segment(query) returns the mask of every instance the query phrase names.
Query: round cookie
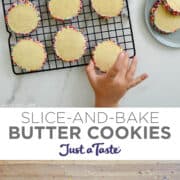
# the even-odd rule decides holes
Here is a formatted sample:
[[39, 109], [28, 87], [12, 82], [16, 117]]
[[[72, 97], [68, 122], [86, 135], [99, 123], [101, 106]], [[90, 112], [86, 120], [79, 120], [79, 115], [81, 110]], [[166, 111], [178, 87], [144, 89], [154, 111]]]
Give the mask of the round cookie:
[[82, 33], [73, 27], [68, 26], [63, 28], [56, 34], [55, 38], [55, 42], [54, 45], [55, 51], [58, 57], [64, 61], [72, 61], [77, 60], [81, 58], [85, 52], [86, 46], [86, 40]]
[[150, 19], [151, 25], [152, 25], [154, 29], [163, 34], [167, 34], [172, 33], [179, 29], [180, 27], [180, 16], [176, 16], [172, 15], [169, 11], [166, 10], [163, 5], [162, 0], [157, 0], [154, 4], [150, 12]]
[[107, 18], [114, 17], [118, 16], [121, 12], [124, 6], [124, 0], [105, 0], [107, 1], [101, 0], [91, 0], [93, 9], [101, 16]]
[[180, 0], [164, 0], [162, 1], [164, 5], [164, 6], [168, 11], [174, 15], [180, 15]]
[[122, 48], [112, 41], [108, 40], [98, 44], [93, 52], [93, 59], [97, 68], [98, 68], [103, 72], [107, 72], [113, 65], [117, 59], [117, 58], [122, 51]]
[[48, 6], [50, 12], [52, 17], [58, 20], [65, 20], [70, 19], [78, 15], [81, 10], [82, 6], [82, 4], [81, 0], [50, 0]]
[[38, 41], [37, 41], [30, 39], [22, 39], [24, 40], [20, 40], [14, 47], [12, 53], [12, 58], [14, 63], [23, 69], [27, 70], [28, 71], [35, 71], [41, 69], [46, 60], [47, 56], [46, 51], [45, 53], [45, 49], [43, 45], [43, 44]]
[[16, 33], [19, 34], [28, 34], [35, 30], [38, 26], [40, 18], [39, 16], [39, 12], [36, 9], [33, 4], [27, 1], [26, 2], [17, 4], [15, 4], [9, 9], [6, 17], [7, 23], [11, 30]]

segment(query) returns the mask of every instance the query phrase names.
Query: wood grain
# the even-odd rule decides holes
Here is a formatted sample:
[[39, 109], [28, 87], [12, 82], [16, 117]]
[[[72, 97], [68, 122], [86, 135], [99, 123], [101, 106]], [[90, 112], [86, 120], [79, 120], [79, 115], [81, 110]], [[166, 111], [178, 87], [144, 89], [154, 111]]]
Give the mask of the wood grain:
[[0, 161], [0, 180], [61, 180], [180, 180], [180, 161], [163, 161], [159, 162], [155, 161]]

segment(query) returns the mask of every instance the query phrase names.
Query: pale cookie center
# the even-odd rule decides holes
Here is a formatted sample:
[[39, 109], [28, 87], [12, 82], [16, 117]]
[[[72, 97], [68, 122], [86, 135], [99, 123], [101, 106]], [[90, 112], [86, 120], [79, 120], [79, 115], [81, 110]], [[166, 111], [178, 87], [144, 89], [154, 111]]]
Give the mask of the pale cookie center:
[[29, 5], [25, 4], [23, 5], [19, 5], [11, 9], [8, 14], [8, 24], [13, 31], [17, 33], [28, 33], [35, 29], [38, 25], [39, 17], [38, 18], [38, 13], [35, 8]]
[[81, 1], [79, 0], [51, 0], [49, 3], [49, 8], [52, 15], [53, 16], [57, 18], [64, 19], [68, 19], [78, 15], [78, 13], [80, 10], [81, 5]]
[[33, 40], [22, 40], [14, 47], [13, 52], [13, 59], [16, 64], [21, 67], [29, 71], [32, 70], [37, 70], [41, 68], [46, 58], [46, 54], [43, 47], [39, 44], [36, 42], [31, 41]]
[[159, 5], [159, 6], [155, 13], [155, 25], [162, 30], [166, 31], [167, 32], [173, 32], [178, 29], [180, 28], [180, 16], [175, 16], [170, 13], [161, 5]]
[[63, 30], [58, 33], [55, 39], [56, 39], [55, 43], [55, 47], [57, 55], [65, 61], [70, 61], [77, 60], [83, 55], [85, 50], [86, 44], [84, 37], [81, 32], [75, 30], [71, 28], [68, 29], [64, 28]]
[[96, 11], [98, 13], [102, 16], [105, 16], [110, 17], [119, 15], [122, 9], [123, 9], [124, 1], [122, 0], [105, 0], [107, 1], [101, 0], [92, 0], [93, 7]]
[[94, 57], [93, 57], [97, 67], [101, 70], [101, 71], [106, 72], [111, 68], [117, 59], [118, 56], [122, 50], [120, 47], [113, 42], [111, 41], [106, 41], [102, 43], [97, 46], [94, 52]]
[[180, 11], [180, 0], [167, 0], [168, 3], [173, 10]]

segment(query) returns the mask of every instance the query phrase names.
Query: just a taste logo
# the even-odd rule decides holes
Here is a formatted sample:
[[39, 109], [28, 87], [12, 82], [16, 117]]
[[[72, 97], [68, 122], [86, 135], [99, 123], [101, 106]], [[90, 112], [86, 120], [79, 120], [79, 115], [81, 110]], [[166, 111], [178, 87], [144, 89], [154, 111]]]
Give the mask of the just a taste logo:
[[[31, 112], [22, 112], [19, 117], [20, 125], [16, 126], [9, 126], [9, 139], [12, 141], [25, 140], [29, 141], [38, 140], [42, 140], [56, 141], [58, 145], [59, 149], [59, 156], [64, 157], [69, 155], [90, 154], [94, 154], [95, 156], [99, 156], [103, 154], [117, 155], [122, 152], [122, 148], [119, 143], [123, 140], [169, 140], [171, 137], [171, 128], [168, 126], [161, 125], [160, 120], [160, 113], [158, 112], [112, 112], [82, 112], [72, 112], [41, 112], [37, 113]], [[94, 142], [90, 145], [88, 145], [88, 141]], [[115, 144], [110, 142], [119, 142]], [[76, 142], [76, 145], [73, 143]]]
[[90, 154], [94, 154], [95, 156], [99, 156], [103, 154], [105, 154], [116, 155], [121, 153], [121, 149], [120, 146], [116, 146], [112, 144], [110, 145], [105, 144], [106, 143], [99, 143], [95, 143], [89, 146], [86, 146], [86, 147], [82, 144], [81, 144], [77, 146], [69, 144], [61, 144], [60, 147], [59, 151], [59, 155], [63, 157], [73, 154], [79, 155]]

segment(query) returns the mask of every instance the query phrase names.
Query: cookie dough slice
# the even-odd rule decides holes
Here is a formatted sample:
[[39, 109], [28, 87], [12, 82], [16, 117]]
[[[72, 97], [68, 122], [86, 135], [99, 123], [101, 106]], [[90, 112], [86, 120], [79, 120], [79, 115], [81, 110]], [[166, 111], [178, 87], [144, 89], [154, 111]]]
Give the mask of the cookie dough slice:
[[50, 0], [48, 5], [50, 13], [51, 13], [52, 17], [58, 20], [65, 20], [70, 19], [78, 15], [81, 10], [82, 4], [81, 0]]
[[150, 21], [152, 25], [154, 28], [155, 29], [161, 33], [166, 34], [172, 33], [180, 29], [180, 16], [175, 16], [170, 13], [170, 12], [165, 9], [161, 0], [157, 0], [159, 1], [156, 1], [151, 10], [150, 15]]
[[117, 59], [119, 54], [122, 52], [122, 48], [112, 41], [108, 40], [101, 43], [96, 46], [94, 51], [93, 54], [93, 59], [95, 63], [97, 68], [101, 70], [103, 72], [107, 72], [113, 65]]
[[121, 12], [124, 6], [124, 0], [91, 0], [92, 4], [92, 6], [97, 13], [98, 14], [103, 17], [108, 18], [118, 16]]
[[12, 31], [19, 34], [28, 34], [30, 33], [38, 27], [39, 19], [40, 21], [39, 13], [36, 9], [33, 4], [27, 1], [27, 2], [16, 4], [15, 4], [9, 9], [6, 17], [8, 26], [9, 26]]
[[68, 26], [63, 28], [59, 31], [55, 37], [55, 41], [54, 45], [55, 51], [57, 55], [61, 60], [66, 61], [72, 61], [77, 60], [81, 58], [85, 52], [86, 46], [86, 40], [82, 33], [76, 29], [72, 27]]
[[174, 15], [180, 15], [180, 0], [163, 0], [163, 3], [165, 7], [168, 11]]
[[43, 44], [38, 41], [37, 41], [30, 39], [22, 39], [24, 40], [20, 40], [14, 47], [12, 53], [12, 58], [14, 63], [23, 69], [27, 70], [28, 71], [35, 71], [41, 69], [46, 60], [47, 56], [46, 51], [45, 53], [45, 49], [43, 45]]

